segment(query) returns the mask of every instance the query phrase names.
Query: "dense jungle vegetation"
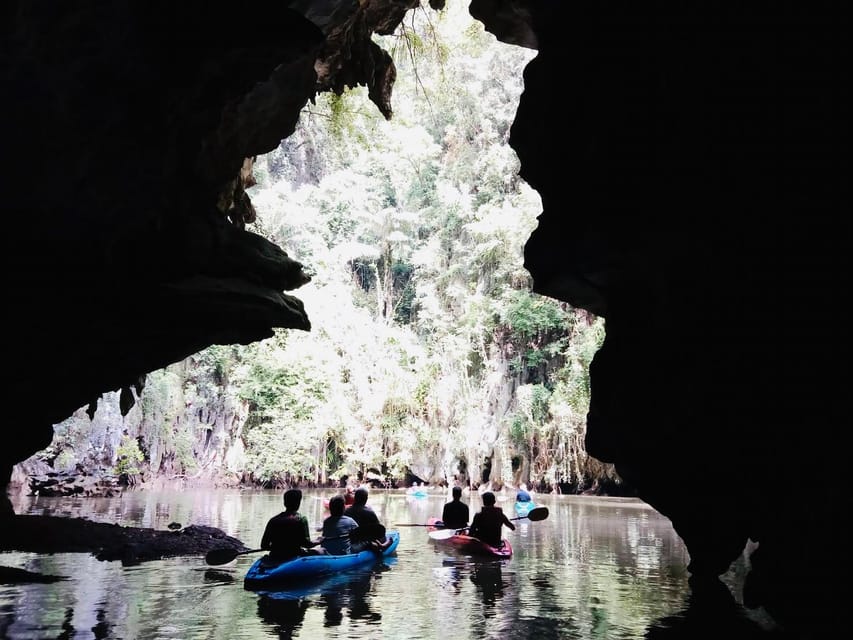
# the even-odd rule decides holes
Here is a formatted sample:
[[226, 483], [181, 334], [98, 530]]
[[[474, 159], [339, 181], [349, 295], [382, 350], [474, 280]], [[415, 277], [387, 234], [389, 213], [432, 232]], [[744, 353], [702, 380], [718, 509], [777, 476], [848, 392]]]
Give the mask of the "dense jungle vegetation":
[[54, 443], [36, 458], [56, 469], [100, 468], [133, 477], [182, 476], [279, 486], [288, 483], [325, 484], [351, 475], [383, 482], [531, 483], [541, 488], [578, 491], [619, 485], [613, 470], [586, 455], [584, 440], [589, 397], [588, 366], [604, 337], [604, 320], [531, 292], [531, 278], [523, 267], [523, 246], [542, 207], [537, 194], [518, 177], [518, 160], [507, 143], [522, 84], [522, 69], [536, 52], [501, 44], [469, 17], [463, 3], [450, 3], [445, 11], [417, 10], [392, 36], [376, 39], [392, 54], [398, 69], [393, 119], [385, 121], [361, 87], [340, 95], [324, 94], [304, 110], [297, 131], [268, 156], [257, 158], [251, 196], [260, 220], [249, 229], [273, 240], [312, 271], [312, 282], [293, 293], [303, 300], [313, 325], [311, 332], [281, 331], [272, 339], [249, 345], [218, 345], [149, 375], [133, 409], [122, 418], [117, 392], [103, 396], [92, 419], [83, 409], [56, 427]]

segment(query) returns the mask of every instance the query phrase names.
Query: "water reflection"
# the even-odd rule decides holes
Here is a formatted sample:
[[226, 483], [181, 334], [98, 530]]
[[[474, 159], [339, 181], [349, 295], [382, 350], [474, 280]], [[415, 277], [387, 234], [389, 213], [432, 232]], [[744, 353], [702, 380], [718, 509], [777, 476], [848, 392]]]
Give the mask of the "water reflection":
[[313, 580], [303, 581], [289, 588], [278, 591], [261, 591], [258, 606], [258, 612], [263, 622], [273, 626], [279, 638], [289, 638], [302, 623], [307, 610], [315, 608], [323, 610], [323, 627], [338, 627], [348, 618], [353, 624], [379, 624], [383, 616], [373, 603], [372, 596], [377, 582], [383, 573], [390, 570], [397, 558], [391, 557], [371, 567], [347, 572]]
[[[551, 515], [544, 521], [520, 522], [515, 531], [506, 533], [516, 553], [510, 560], [474, 559], [432, 543], [425, 528], [402, 528], [397, 558], [385, 558], [386, 564], [336, 576], [286, 592], [262, 593], [243, 590], [242, 578], [254, 559], [243, 555], [228, 566], [206, 567], [202, 557], [176, 558], [129, 567], [97, 560], [87, 554], [6, 554], [0, 564], [43, 573], [68, 576], [68, 580], [50, 584], [0, 585], [0, 638], [17, 639], [74, 637], [150, 638], [182, 640], [251, 640], [280, 637], [416, 640], [444, 637], [451, 628], [464, 637], [492, 638], [669, 640], [693, 636], [702, 628], [712, 628], [724, 639], [753, 630], [739, 605], [727, 594], [690, 587], [686, 567], [690, 557], [668, 520], [638, 500], [540, 496]], [[130, 492], [112, 499], [31, 499], [15, 505], [16, 512], [68, 514], [96, 520], [165, 529], [170, 522], [216, 526], [254, 546], [260, 539], [265, 522], [282, 508], [280, 491], [213, 491], [205, 492]], [[446, 496], [440, 494], [412, 502], [402, 491], [371, 491], [371, 502], [384, 523], [423, 523], [440, 512]], [[304, 511], [312, 527], [322, 522], [324, 491], [308, 491], [303, 498]], [[467, 498], [473, 512], [480, 507], [478, 495]]]
[[486, 608], [493, 607], [498, 599], [503, 595], [504, 586], [502, 575], [502, 562], [483, 562], [473, 564], [470, 577], [471, 581], [475, 584], [483, 602]]
[[290, 639], [295, 637], [294, 633], [303, 623], [309, 603], [302, 599], [278, 599], [263, 595], [258, 599], [258, 614], [263, 622], [271, 628], [279, 639]]
[[691, 591], [686, 609], [674, 615], [665, 617], [655, 622], [644, 636], [646, 640], [690, 640], [698, 638], [718, 638], [725, 639], [766, 640], [770, 637], [786, 638], [786, 634], [770, 625], [763, 625], [749, 616], [743, 606], [737, 603], [728, 587], [718, 579], [702, 580], [690, 579]]
[[325, 608], [325, 626], [339, 626], [344, 619], [344, 612], [348, 607], [349, 619], [356, 621], [362, 620], [374, 624], [382, 619], [381, 613], [372, 610], [367, 597], [373, 584], [373, 575], [368, 573], [354, 575], [341, 586], [323, 590], [320, 601]]

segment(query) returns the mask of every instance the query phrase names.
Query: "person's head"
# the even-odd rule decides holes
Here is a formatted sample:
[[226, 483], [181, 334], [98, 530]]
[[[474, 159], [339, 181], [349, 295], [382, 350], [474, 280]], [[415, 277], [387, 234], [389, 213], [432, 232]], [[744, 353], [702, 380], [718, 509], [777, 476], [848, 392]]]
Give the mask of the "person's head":
[[353, 489], [351, 486], [347, 486], [346, 489], [346, 494], [351, 495], [353, 494]]
[[285, 492], [283, 498], [285, 508], [290, 511], [297, 511], [301, 505], [302, 493], [300, 489], [290, 489]]
[[454, 486], [452, 489], [452, 497], [455, 499], [460, 499], [462, 494], [462, 488], [458, 486]]
[[365, 505], [368, 499], [368, 493], [367, 489], [361, 487], [355, 490], [354, 497], [354, 503], [357, 505]]
[[329, 510], [331, 515], [335, 516], [339, 516], [343, 514], [345, 506], [345, 501], [342, 495], [335, 495], [330, 499], [329, 504]]
[[494, 506], [496, 501], [494, 493], [486, 491], [482, 495], [482, 501], [485, 506]]

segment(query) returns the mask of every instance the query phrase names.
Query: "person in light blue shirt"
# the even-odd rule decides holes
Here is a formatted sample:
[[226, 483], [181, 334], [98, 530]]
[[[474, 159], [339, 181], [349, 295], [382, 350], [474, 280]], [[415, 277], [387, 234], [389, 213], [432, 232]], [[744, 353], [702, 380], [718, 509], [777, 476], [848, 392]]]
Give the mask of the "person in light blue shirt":
[[351, 517], [344, 515], [345, 501], [343, 496], [337, 495], [330, 499], [329, 506], [330, 516], [324, 519], [322, 530], [322, 545], [329, 555], [344, 555], [352, 552], [350, 534], [358, 527], [358, 523]]

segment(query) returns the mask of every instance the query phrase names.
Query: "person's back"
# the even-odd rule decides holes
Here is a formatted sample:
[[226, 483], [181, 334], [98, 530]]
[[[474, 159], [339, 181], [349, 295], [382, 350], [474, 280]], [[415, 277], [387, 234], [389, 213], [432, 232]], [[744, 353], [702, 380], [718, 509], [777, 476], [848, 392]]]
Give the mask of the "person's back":
[[490, 492], [485, 492], [482, 497], [483, 503], [482, 509], [474, 515], [468, 534], [475, 537], [489, 545], [498, 548], [502, 546], [502, 526], [506, 525], [514, 531], [515, 526], [506, 516], [500, 507], [495, 506], [495, 495]]
[[336, 555], [343, 555], [351, 553], [350, 535], [358, 526], [357, 522], [348, 516], [344, 515], [345, 502], [343, 496], [338, 495], [331, 498], [329, 502], [329, 510], [331, 515], [324, 520], [322, 531], [323, 538], [322, 545], [329, 554]]
[[354, 498], [354, 503], [345, 509], [344, 515], [348, 516], [355, 520], [360, 527], [371, 525], [377, 525], [380, 523], [377, 515], [373, 509], [366, 504], [368, 496], [367, 489], [360, 488], [355, 491]]
[[268, 521], [261, 541], [261, 549], [270, 550], [269, 559], [278, 563], [304, 554], [307, 548], [314, 546], [319, 542], [310, 540], [307, 518], [298, 512], [301, 502], [302, 495], [300, 490], [292, 489], [284, 493], [285, 511], [275, 516]]
[[445, 528], [461, 529], [467, 527], [469, 519], [469, 506], [461, 501], [462, 488], [457, 486], [452, 489], [452, 500], [444, 505], [441, 519]]
[[377, 515], [373, 509], [366, 504], [368, 497], [368, 491], [362, 487], [355, 491], [354, 498], [354, 504], [346, 508], [344, 515], [350, 517], [356, 521], [360, 530], [355, 532], [351, 544], [351, 552], [356, 553], [370, 548], [378, 552], [384, 550], [392, 542], [385, 536], [385, 528], [381, 524]]

